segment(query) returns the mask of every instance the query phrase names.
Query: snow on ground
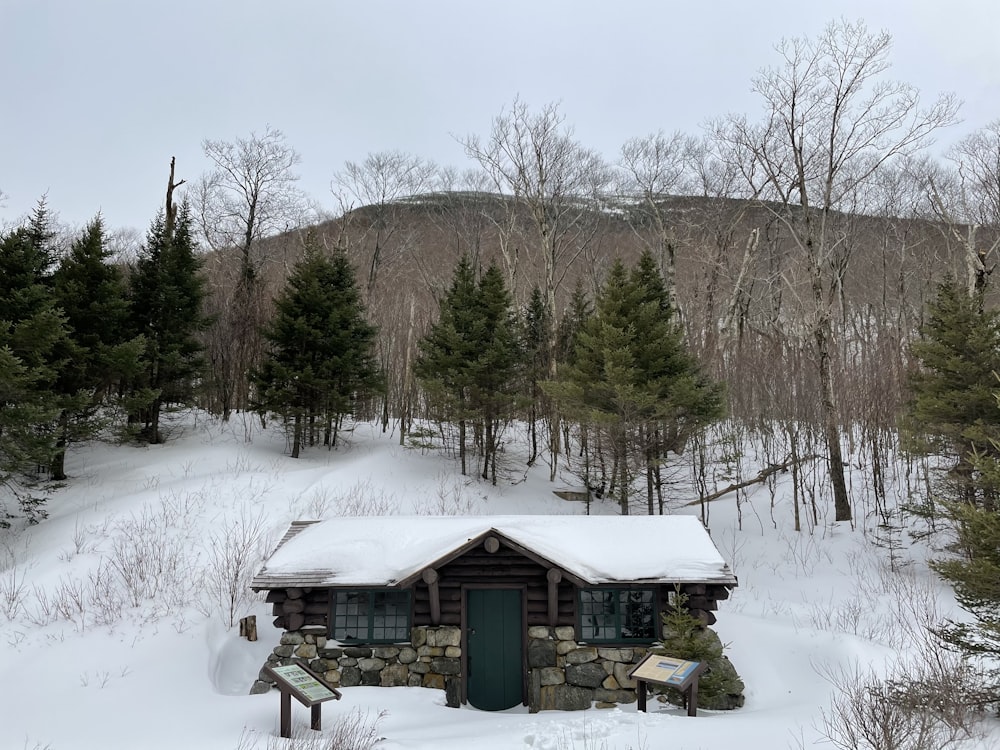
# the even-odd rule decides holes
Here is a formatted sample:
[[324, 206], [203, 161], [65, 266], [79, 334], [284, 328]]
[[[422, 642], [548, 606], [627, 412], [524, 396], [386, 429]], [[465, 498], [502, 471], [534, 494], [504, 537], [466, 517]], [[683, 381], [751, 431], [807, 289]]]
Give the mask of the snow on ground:
[[[556, 498], [544, 464], [527, 471], [509, 448], [507, 480], [499, 487], [465, 478], [440, 450], [401, 447], [397, 436], [360, 424], [335, 452], [315, 447], [297, 461], [287, 457], [282, 435], [262, 432], [237, 414], [228, 425], [196, 413], [177, 416], [168, 444], [148, 447], [91, 445], [77, 447], [68, 460], [71, 479], [49, 499], [50, 518], [36, 527], [0, 533], [0, 750], [180, 750], [248, 750], [293, 747], [277, 739], [278, 696], [246, 694], [280, 633], [270, 625], [269, 606], [247, 599], [245, 585], [227, 586], [226, 580], [247, 581], [292, 520], [355, 515], [547, 514], [584, 512], [584, 505]], [[737, 508], [734, 495], [711, 504], [710, 525], [714, 542], [740, 579], [740, 586], [721, 607], [717, 629], [747, 686], [745, 708], [732, 712], [701, 711], [696, 719], [654, 702], [643, 715], [633, 705], [613, 709], [529, 714], [525, 707], [497, 713], [445, 708], [443, 692], [418, 688], [347, 688], [342, 701], [323, 704], [324, 737], [332, 735], [340, 721], [373, 725], [382, 750], [433, 748], [437, 750], [633, 750], [662, 748], [768, 750], [814, 746], [821, 710], [828, 707], [832, 688], [824, 675], [857, 668], [879, 670], [910, 652], [924, 620], [955, 614], [954, 601], [926, 567], [923, 547], [873, 545], [875, 521], [863, 519], [856, 527], [824, 521], [812, 532], [793, 532], [785, 477], [771, 488], [754, 485]], [[229, 620], [257, 613], [260, 641], [240, 640]], [[294, 731], [308, 737], [309, 711], [293, 703]], [[1000, 746], [1000, 728], [990, 724], [991, 737], [970, 749]], [[614, 515], [615, 505], [597, 503], [592, 512]], [[861, 471], [851, 478], [857, 493], [866, 483]], [[674, 512], [696, 514], [697, 508], [679, 507]]]

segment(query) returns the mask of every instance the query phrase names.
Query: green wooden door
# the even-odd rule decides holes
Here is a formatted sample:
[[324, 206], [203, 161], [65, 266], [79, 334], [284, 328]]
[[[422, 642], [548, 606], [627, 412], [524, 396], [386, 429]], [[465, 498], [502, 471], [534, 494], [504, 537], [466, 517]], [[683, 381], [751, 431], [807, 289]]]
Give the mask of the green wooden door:
[[512, 589], [476, 589], [467, 591], [468, 625], [467, 638], [467, 695], [470, 705], [483, 710], [502, 710], [521, 704], [523, 699], [523, 665], [522, 649], [523, 635], [521, 591]]

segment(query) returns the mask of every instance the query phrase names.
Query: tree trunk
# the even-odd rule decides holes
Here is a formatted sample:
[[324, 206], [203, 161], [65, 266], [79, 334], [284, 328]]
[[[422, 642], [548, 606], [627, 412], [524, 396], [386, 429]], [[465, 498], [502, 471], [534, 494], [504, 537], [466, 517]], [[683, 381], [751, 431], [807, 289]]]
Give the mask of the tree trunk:
[[161, 438], [159, 428], [160, 412], [162, 404], [161, 398], [157, 397], [151, 405], [148, 420], [148, 426], [149, 440], [150, 444], [161, 444]]
[[654, 464], [654, 450], [651, 446], [646, 448], [646, 472], [647, 514], [654, 515], [654, 476], [653, 472]]
[[68, 413], [64, 410], [60, 415], [58, 425], [59, 436], [55, 445], [56, 450], [51, 460], [49, 470], [51, 480], [61, 481], [66, 479], [65, 468], [65, 463], [66, 449], [68, 442]]
[[629, 515], [629, 487], [627, 461], [627, 457], [622, 449], [622, 454], [618, 458], [620, 474], [619, 481], [619, 499], [621, 516]]
[[294, 416], [293, 421], [293, 443], [291, 457], [297, 459], [300, 455], [302, 439], [303, 423], [301, 412], [297, 412]]
[[492, 418], [488, 417], [484, 420], [483, 450], [484, 456], [482, 476], [484, 480], [489, 480], [489, 470], [494, 449], [494, 440], [493, 436], [494, 424]]
[[539, 395], [535, 387], [534, 397], [529, 412], [529, 455], [527, 463], [528, 467], [533, 466], [537, 458], [538, 449], [537, 434], [537, 406]]
[[846, 486], [840, 431], [834, 393], [830, 346], [829, 317], [824, 314], [818, 323], [814, 333], [817, 349], [824, 436], [827, 444], [829, 473], [834, 497], [835, 521], [852, 521], [852, 512]]
[[459, 453], [462, 475], [467, 475], [466, 458], [466, 421], [462, 418], [459, 422]]

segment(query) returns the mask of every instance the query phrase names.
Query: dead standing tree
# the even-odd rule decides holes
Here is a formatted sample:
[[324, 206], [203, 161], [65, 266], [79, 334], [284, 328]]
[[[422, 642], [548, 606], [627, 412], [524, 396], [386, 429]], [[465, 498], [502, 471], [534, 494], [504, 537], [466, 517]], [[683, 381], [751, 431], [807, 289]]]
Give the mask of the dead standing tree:
[[[226, 420], [233, 409], [246, 409], [250, 404], [248, 373], [261, 362], [263, 347], [260, 330], [267, 316], [264, 269], [267, 260], [260, 251], [262, 239], [301, 226], [307, 209], [305, 197], [296, 186], [298, 178], [292, 170], [300, 160], [298, 153], [288, 145], [281, 131], [268, 126], [262, 135], [251, 133], [250, 137], [232, 142], [206, 139], [201, 146], [215, 168], [201, 178], [195, 188], [195, 204], [202, 233], [220, 266], [214, 269], [209, 312], [215, 322], [206, 344], [215, 394], [214, 407]], [[238, 254], [235, 263], [227, 258], [234, 251]]]
[[[532, 112], [524, 101], [515, 100], [510, 109], [496, 116], [488, 137], [468, 136], [463, 143], [467, 154], [481, 166], [498, 193], [512, 198], [504, 203], [511, 218], [503, 226], [516, 227], [521, 212], [528, 217], [530, 235], [526, 237], [524, 251], [532, 261], [540, 262], [543, 281], [541, 288], [545, 310], [551, 321], [556, 321], [556, 295], [573, 263], [583, 252], [593, 235], [594, 225], [590, 219], [597, 199], [602, 196], [610, 182], [611, 172], [601, 157], [575, 140], [556, 104], [548, 104], [538, 112]], [[560, 448], [559, 416], [554, 407], [546, 408], [549, 418], [550, 480], [555, 479]], [[516, 276], [517, 248], [508, 244], [503, 260], [515, 299], [522, 302]], [[555, 380], [557, 373], [557, 325], [551, 325], [546, 343], [548, 379]]]
[[837, 522], [851, 520], [852, 512], [844, 475], [839, 412], [834, 391], [834, 317], [838, 300], [837, 277], [844, 273], [849, 239], [838, 225], [839, 212], [853, 204], [856, 193], [888, 162], [914, 153], [928, 143], [934, 131], [955, 121], [958, 105], [951, 96], [942, 96], [928, 108], [921, 107], [917, 91], [909, 85], [884, 80], [891, 40], [887, 33], [871, 34], [861, 21], [855, 24], [842, 21], [831, 23], [817, 39], [788, 39], [777, 46], [781, 66], [763, 71], [752, 84], [763, 100], [766, 115], [760, 125], [751, 125], [743, 118], [733, 118], [733, 133], [755, 156], [754, 192], [767, 200], [761, 203], [784, 224], [798, 255], [803, 278], [793, 291], [801, 296], [817, 369], [819, 396]]

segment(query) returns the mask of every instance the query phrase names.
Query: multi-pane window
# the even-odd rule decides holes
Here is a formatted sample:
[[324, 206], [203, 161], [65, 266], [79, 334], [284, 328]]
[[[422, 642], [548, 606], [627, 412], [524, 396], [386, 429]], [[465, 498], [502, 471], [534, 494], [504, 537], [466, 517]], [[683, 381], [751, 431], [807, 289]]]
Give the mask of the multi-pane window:
[[410, 640], [410, 591], [390, 590], [358, 590], [354, 591], [334, 591], [331, 635], [336, 641], [363, 643], [392, 643]]
[[586, 642], [653, 641], [656, 637], [656, 614], [655, 591], [651, 589], [582, 589], [580, 593], [579, 604], [580, 626], [580, 640]]

